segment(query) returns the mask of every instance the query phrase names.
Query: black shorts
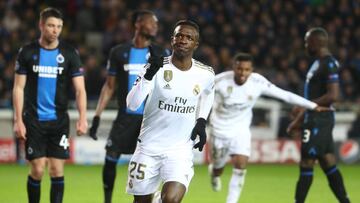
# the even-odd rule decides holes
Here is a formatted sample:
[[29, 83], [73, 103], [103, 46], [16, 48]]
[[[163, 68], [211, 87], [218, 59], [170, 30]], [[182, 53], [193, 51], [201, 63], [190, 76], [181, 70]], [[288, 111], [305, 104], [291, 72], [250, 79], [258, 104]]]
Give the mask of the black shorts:
[[26, 159], [31, 160], [42, 157], [49, 157], [61, 159], [69, 159], [69, 116], [66, 114], [57, 120], [53, 121], [39, 121], [35, 118], [28, 116], [24, 116], [24, 122], [26, 129], [26, 136], [27, 138], [25, 143]]
[[319, 113], [315, 112], [309, 112], [306, 121], [304, 122], [303, 129], [302, 137], [301, 154], [302, 158], [309, 158], [314, 159], [322, 157], [326, 154], [330, 153], [334, 153], [334, 145], [332, 131], [334, 127], [334, 112], [323, 112]]
[[132, 154], [135, 150], [137, 142], [137, 139], [139, 135], [142, 121], [142, 115], [130, 115], [126, 114], [118, 113], [116, 120], [113, 123], [111, 131], [107, 141], [106, 148], [107, 152], [118, 154]]

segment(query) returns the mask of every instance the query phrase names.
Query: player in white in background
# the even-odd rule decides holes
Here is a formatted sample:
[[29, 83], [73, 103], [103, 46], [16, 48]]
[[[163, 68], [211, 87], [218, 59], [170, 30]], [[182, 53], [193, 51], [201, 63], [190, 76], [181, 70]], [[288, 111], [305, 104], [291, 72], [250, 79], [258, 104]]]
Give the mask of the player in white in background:
[[[201, 151], [206, 142], [205, 124], [214, 100], [214, 73], [212, 68], [192, 59], [194, 50], [198, 47], [199, 33], [199, 27], [194, 22], [182, 20], [176, 24], [171, 41], [173, 52], [171, 56], [165, 58], [154, 55], [150, 48], [151, 56], [148, 60], [149, 64], [145, 66], [144, 73], [140, 75], [127, 97], [127, 106], [134, 111], [147, 98], [145, 106], [142, 125], [136, 150], [129, 164], [127, 192], [134, 195], [134, 203], [150, 203], [154, 194], [162, 181], [164, 184], [161, 191], [161, 200], [156, 199], [155, 202], [174, 203], [181, 202], [188, 187], [194, 173], [193, 168], [193, 155], [192, 148], [197, 148]], [[198, 134], [200, 141], [194, 145], [194, 140]]]
[[239, 53], [234, 58], [232, 66], [233, 70], [224, 72], [216, 76], [215, 83], [215, 99], [209, 121], [210, 125], [211, 156], [212, 162], [209, 166], [212, 187], [214, 191], [221, 191], [221, 182], [220, 178], [229, 155], [233, 166], [233, 170], [228, 190], [227, 203], [236, 203], [239, 199], [244, 183], [246, 171], [246, 166], [250, 155], [251, 147], [251, 139], [250, 126], [252, 118], [252, 109], [260, 95], [265, 95], [283, 100], [285, 102], [317, 111], [325, 111], [330, 109], [325, 107], [321, 107], [316, 104], [290, 92], [281, 89], [274, 85], [261, 75], [253, 72], [252, 56], [246, 53]]

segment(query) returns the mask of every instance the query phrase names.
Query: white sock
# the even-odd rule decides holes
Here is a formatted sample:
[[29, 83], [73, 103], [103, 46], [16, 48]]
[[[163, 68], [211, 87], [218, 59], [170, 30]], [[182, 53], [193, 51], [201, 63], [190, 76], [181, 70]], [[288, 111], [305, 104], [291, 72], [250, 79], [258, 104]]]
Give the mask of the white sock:
[[227, 199], [227, 203], [237, 203], [240, 197], [241, 192], [245, 181], [246, 169], [235, 169], [234, 167], [231, 179], [229, 183], [229, 189]]

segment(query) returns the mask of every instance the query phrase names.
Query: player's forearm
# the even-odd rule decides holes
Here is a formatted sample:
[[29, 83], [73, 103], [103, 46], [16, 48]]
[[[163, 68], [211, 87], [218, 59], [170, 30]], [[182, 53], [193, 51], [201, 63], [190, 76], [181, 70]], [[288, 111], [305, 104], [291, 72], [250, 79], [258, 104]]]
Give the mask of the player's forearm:
[[22, 117], [24, 101], [24, 90], [26, 82], [26, 75], [15, 74], [14, 81], [13, 93], [13, 97], [14, 115], [14, 121], [17, 122], [22, 122]]
[[13, 91], [13, 98], [14, 116], [14, 122], [18, 122], [21, 121], [22, 123], [23, 102], [24, 104], [24, 89], [20, 87], [16, 86], [14, 86]]
[[304, 121], [304, 116], [305, 110], [302, 109], [302, 110], [298, 112], [294, 119], [294, 122], [299, 124], [302, 123], [303, 119]]
[[288, 100], [287, 102], [291, 104], [296, 105], [309, 109], [315, 109], [318, 105], [315, 103], [304, 98], [290, 92], [288, 92], [289, 96], [288, 94]]
[[76, 101], [79, 114], [79, 120], [86, 120], [86, 114], [87, 104], [86, 93], [85, 89], [81, 89], [76, 91]]
[[115, 89], [110, 87], [106, 84], [105, 84], [102, 89], [101, 92], [96, 109], [95, 114], [95, 115], [100, 117], [101, 115], [101, 114], [106, 107], [108, 103], [112, 97], [114, 90]]
[[152, 81], [147, 80], [144, 78], [143, 78], [135, 85], [134, 85], [128, 94], [126, 99], [127, 107], [132, 110], [134, 111], [138, 109], [147, 96], [150, 92], [151, 91]]
[[207, 119], [208, 116], [213, 105], [214, 101], [214, 91], [213, 91], [208, 94], [205, 93], [201, 95], [200, 101], [199, 105], [200, 105], [199, 113], [198, 117], [201, 118]]
[[83, 76], [76, 76], [78, 77], [73, 77], [73, 84], [75, 89], [76, 101], [77, 107], [79, 114], [79, 120], [84, 121], [86, 121], [87, 99], [85, 87], [84, 78]]
[[302, 97], [288, 91], [283, 90], [275, 86], [272, 89], [271, 96], [282, 100], [290, 104], [300, 106], [309, 109], [313, 109], [317, 107], [317, 104]]

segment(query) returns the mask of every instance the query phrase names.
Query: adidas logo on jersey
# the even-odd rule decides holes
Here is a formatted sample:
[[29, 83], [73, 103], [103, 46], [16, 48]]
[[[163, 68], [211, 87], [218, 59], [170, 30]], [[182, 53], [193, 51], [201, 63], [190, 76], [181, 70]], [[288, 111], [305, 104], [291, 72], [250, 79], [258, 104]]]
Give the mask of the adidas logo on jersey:
[[162, 88], [167, 89], [171, 89], [170, 85], [168, 84], [167, 84]]

